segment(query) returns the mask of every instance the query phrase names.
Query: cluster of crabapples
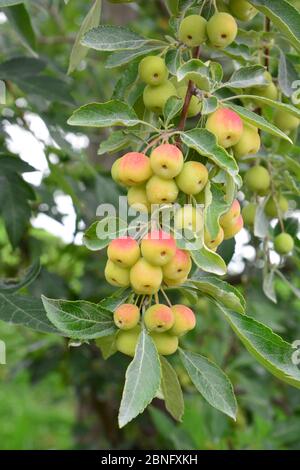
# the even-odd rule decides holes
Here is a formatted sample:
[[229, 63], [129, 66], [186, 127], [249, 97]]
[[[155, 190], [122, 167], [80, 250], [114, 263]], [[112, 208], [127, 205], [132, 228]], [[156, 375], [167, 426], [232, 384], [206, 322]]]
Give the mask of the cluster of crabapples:
[[[105, 275], [108, 282], [115, 286], [127, 287], [131, 286], [138, 299], [142, 295], [142, 302], [146, 295], [151, 303], [152, 295], [156, 296], [156, 304], [151, 306], [144, 312], [142, 320], [156, 345], [158, 352], [163, 355], [173, 354], [178, 349], [178, 338], [194, 328], [196, 323], [195, 315], [191, 309], [183, 305], [168, 306], [158, 303], [158, 291], [162, 288], [162, 284], [169, 286], [176, 286], [182, 284], [187, 278], [192, 266], [191, 258], [188, 252], [177, 248], [174, 238], [169, 234], [160, 230], [152, 230], [142, 239], [140, 244], [129, 236], [119, 238], [111, 241], [107, 249], [108, 260], [105, 270]], [[141, 327], [141, 315], [140, 308], [135, 304], [126, 303], [118, 307], [114, 313], [114, 320], [116, 325], [120, 330], [117, 335], [116, 344], [119, 351], [127, 355], [133, 356]]]

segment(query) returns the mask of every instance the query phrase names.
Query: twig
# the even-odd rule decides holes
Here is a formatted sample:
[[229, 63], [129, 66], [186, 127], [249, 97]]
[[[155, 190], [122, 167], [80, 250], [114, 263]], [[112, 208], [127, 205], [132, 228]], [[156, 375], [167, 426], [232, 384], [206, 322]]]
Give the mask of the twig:
[[[265, 46], [264, 51], [264, 57], [265, 57], [264, 61], [266, 69], [269, 70], [270, 62], [270, 51], [269, 46]], [[270, 32], [271, 21], [270, 20], [268, 17], [265, 17], [265, 24], [264, 26], [265, 32]]]

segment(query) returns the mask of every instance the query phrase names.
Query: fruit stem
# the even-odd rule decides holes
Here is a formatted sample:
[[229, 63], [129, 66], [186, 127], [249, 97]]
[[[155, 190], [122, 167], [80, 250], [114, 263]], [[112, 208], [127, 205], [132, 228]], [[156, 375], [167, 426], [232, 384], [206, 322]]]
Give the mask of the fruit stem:
[[159, 304], [159, 298], [158, 293], [155, 293], [154, 295], [156, 305], [157, 304]]
[[163, 288], [160, 289], [167, 302], [170, 307], [172, 307], [172, 304], [170, 300], [165, 292]]

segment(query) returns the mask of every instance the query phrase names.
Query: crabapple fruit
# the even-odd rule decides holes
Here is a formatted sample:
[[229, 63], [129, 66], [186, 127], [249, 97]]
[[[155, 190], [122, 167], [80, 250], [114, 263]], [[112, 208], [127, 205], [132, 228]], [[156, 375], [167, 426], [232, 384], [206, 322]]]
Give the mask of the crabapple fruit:
[[265, 212], [269, 217], [274, 218], [278, 217], [278, 214], [277, 205], [279, 210], [280, 214], [283, 214], [287, 212], [289, 207], [288, 206], [288, 201], [284, 196], [280, 195], [277, 201], [275, 202], [274, 198], [270, 197], [265, 206]]
[[[191, 98], [188, 108], [187, 115], [189, 118], [197, 116], [201, 111], [202, 107], [202, 102], [197, 96], [193, 95]], [[177, 90], [178, 96], [184, 100], [187, 92], [188, 87], [186, 86], [180, 86]]]
[[248, 203], [242, 210], [242, 215], [244, 222], [244, 224], [248, 226], [253, 227], [255, 220], [257, 208], [257, 204], [253, 203]]
[[140, 250], [139, 245], [136, 240], [130, 237], [121, 237], [111, 241], [108, 247], [107, 252], [108, 258], [114, 263], [124, 268], [129, 268], [133, 266], [137, 262], [140, 257]]
[[188, 277], [189, 276], [184, 276], [184, 277], [176, 279], [169, 279], [165, 277], [163, 279], [164, 283], [169, 287], [177, 287], [182, 285], [187, 281]]
[[269, 189], [271, 181], [270, 175], [266, 168], [260, 165], [256, 165], [249, 169], [246, 173], [244, 178], [244, 182], [246, 186], [250, 191], [257, 192], [258, 194], [262, 194]]
[[236, 236], [242, 229], [244, 224], [242, 215], [240, 215], [236, 218], [231, 220], [232, 221], [224, 226], [223, 225], [224, 236], [224, 240], [227, 240]]
[[274, 247], [276, 252], [281, 255], [286, 255], [292, 251], [294, 247], [294, 241], [290, 234], [286, 233], [287, 232], [282, 232], [282, 233], [276, 236], [274, 240]]
[[161, 285], [163, 277], [162, 271], [161, 267], [152, 265], [145, 258], [140, 258], [136, 264], [131, 268], [130, 273], [130, 282], [133, 289], [137, 294], [149, 295], [154, 294], [158, 291]]
[[141, 331], [141, 329], [140, 325], [137, 325], [137, 326], [129, 330], [119, 330], [116, 337], [116, 349], [120, 352], [124, 354], [129, 356], [134, 357], [136, 348]]
[[175, 255], [176, 251], [176, 243], [173, 237], [169, 234], [161, 230], [151, 230], [143, 239], [141, 243], [141, 249], [142, 255], [147, 261], [155, 266], [163, 266], [170, 262]]
[[170, 330], [170, 334], [177, 336], [181, 336], [185, 334], [195, 328], [196, 324], [196, 318], [194, 312], [188, 307], [184, 305], [179, 304], [171, 307], [173, 313], [174, 319], [174, 325]]
[[206, 19], [199, 15], [193, 14], [195, 15], [190, 15], [184, 18], [180, 23], [178, 36], [179, 40], [189, 47], [195, 47], [201, 45], [207, 38], [206, 27], [207, 23]]
[[208, 116], [206, 124], [206, 129], [213, 133], [216, 137], [218, 144], [225, 148], [232, 147], [238, 143], [243, 133], [243, 122], [239, 115], [233, 111], [227, 108], [220, 108]]
[[203, 215], [201, 211], [195, 208], [190, 205], [185, 205], [185, 206], [176, 211], [174, 218], [174, 225], [176, 229], [181, 231], [188, 230], [195, 233], [199, 233], [203, 227]]
[[135, 305], [131, 304], [122, 304], [115, 310], [114, 315], [114, 322], [117, 327], [124, 330], [129, 330], [137, 326], [140, 319], [140, 312], [139, 308]]
[[168, 76], [168, 70], [165, 63], [164, 59], [158, 56], [148, 56], [141, 60], [139, 67], [139, 78], [147, 84], [152, 86], [156, 86], [161, 84], [167, 80]]
[[174, 257], [162, 268], [164, 280], [166, 279], [170, 281], [182, 280], [182, 279], [187, 277], [192, 267], [192, 263], [191, 258], [188, 252], [177, 248]]
[[237, 144], [233, 146], [233, 149], [235, 158], [239, 159], [247, 155], [251, 155], [256, 154], [259, 150], [261, 145], [261, 141], [259, 133], [257, 128], [251, 125], [244, 124], [243, 132], [240, 139]]
[[211, 44], [215, 47], [221, 49], [225, 48], [233, 42], [236, 37], [238, 30], [237, 24], [233, 16], [225, 12], [220, 12], [214, 14], [209, 20], [207, 24], [207, 34]]
[[299, 126], [300, 120], [296, 117], [289, 113], [281, 110], [277, 110], [274, 116], [274, 124], [281, 130], [285, 132], [288, 132], [294, 130]]
[[156, 332], [151, 332], [150, 335], [154, 342], [156, 347], [159, 354], [164, 355], [169, 355], [173, 354], [177, 351], [178, 347], [178, 337], [173, 335], [169, 334], [168, 330], [167, 332], [160, 333]]
[[137, 152], [129, 152], [122, 157], [118, 166], [118, 177], [121, 182], [122, 183], [127, 186], [132, 186], [139, 185], [144, 183], [151, 177], [152, 173], [150, 162], [150, 160], [145, 154]]
[[113, 164], [111, 170], [111, 175], [113, 180], [117, 183], [121, 184], [121, 181], [119, 175], [120, 175], [119, 168], [121, 160], [121, 158], [118, 158]]
[[174, 321], [174, 316], [171, 308], [163, 304], [157, 304], [153, 305], [147, 309], [144, 315], [144, 321], [146, 328], [150, 331], [163, 332], [168, 330], [173, 327]]
[[236, 199], [235, 199], [232, 204], [229, 210], [224, 214], [220, 217], [220, 225], [223, 227], [230, 223], [231, 223], [232, 220], [237, 218], [240, 215], [241, 211], [240, 205], [238, 200]]
[[106, 264], [105, 270], [104, 273], [106, 279], [108, 283], [114, 286], [121, 287], [129, 287], [130, 284], [129, 269], [123, 268], [109, 260], [108, 260]]
[[171, 179], [178, 175], [181, 171], [184, 163], [183, 155], [179, 148], [174, 145], [170, 144], [162, 144], [154, 149], [151, 154], [150, 157], [151, 168], [155, 175], [165, 179]]
[[166, 103], [168, 99], [172, 96], [177, 96], [177, 91], [175, 87], [171, 81], [167, 80], [161, 84], [156, 86], [147, 85], [144, 90], [143, 95], [143, 99], [145, 107], [158, 114], [161, 114]]
[[197, 194], [202, 191], [207, 183], [208, 179], [208, 171], [206, 167], [202, 163], [194, 161], [189, 161], [184, 164], [182, 170], [175, 180], [180, 190], [186, 194], [191, 195]]
[[248, 2], [249, 1], [243, 0], [230, 0], [229, 3], [229, 7], [232, 14], [237, 18], [242, 21], [249, 21], [255, 17], [258, 12], [259, 11]]
[[127, 195], [128, 201], [128, 205], [141, 212], [150, 212], [151, 206], [151, 205], [147, 197], [146, 189], [146, 185], [140, 185], [138, 186], [134, 186], [129, 188]]
[[219, 245], [223, 242], [224, 238], [224, 232], [221, 226], [220, 229], [216, 237], [212, 238], [210, 234], [207, 229], [204, 232], [204, 240], [206, 247], [213, 251], [217, 249]]
[[151, 204], [157, 204], [170, 203], [175, 202], [178, 196], [179, 191], [174, 179], [167, 180], [160, 177], [154, 174], [149, 180], [146, 185], [146, 191], [148, 199]]

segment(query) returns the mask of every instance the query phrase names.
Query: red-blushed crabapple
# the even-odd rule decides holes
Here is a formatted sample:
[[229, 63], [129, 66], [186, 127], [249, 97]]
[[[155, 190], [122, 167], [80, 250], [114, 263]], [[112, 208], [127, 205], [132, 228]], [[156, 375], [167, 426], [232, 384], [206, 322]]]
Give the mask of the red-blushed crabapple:
[[174, 225], [176, 230], [183, 231], [188, 230], [194, 233], [198, 233], [202, 230], [203, 226], [203, 213], [198, 209], [190, 205], [186, 205], [175, 212], [174, 221]]
[[240, 159], [247, 155], [252, 155], [256, 154], [259, 150], [261, 145], [261, 141], [259, 133], [257, 128], [251, 125], [244, 123], [244, 127], [242, 135], [238, 143], [233, 147], [234, 155], [236, 159]]
[[141, 243], [141, 248], [142, 256], [150, 263], [156, 266], [163, 266], [167, 264], [175, 256], [176, 250], [176, 243], [173, 237], [169, 234], [161, 230], [151, 230], [143, 239]]
[[108, 260], [104, 271], [105, 277], [108, 283], [114, 286], [119, 287], [129, 287], [130, 284], [129, 269], [123, 268], [109, 260]]
[[232, 220], [237, 218], [240, 214], [241, 213], [241, 209], [239, 201], [236, 199], [235, 199], [232, 204], [229, 210], [224, 214], [220, 217], [220, 225], [223, 227], [231, 223]]
[[233, 42], [237, 36], [238, 28], [237, 24], [233, 16], [225, 12], [220, 12], [214, 14], [209, 20], [207, 24], [207, 33], [210, 43], [215, 47], [221, 49], [225, 48]]
[[242, 215], [244, 222], [245, 225], [251, 227], [253, 227], [254, 226], [257, 208], [257, 204], [253, 203], [250, 202], [250, 203], [243, 207], [242, 211]]
[[286, 255], [288, 254], [293, 250], [294, 246], [294, 241], [291, 235], [285, 232], [281, 233], [275, 237], [274, 242], [274, 247], [276, 252], [281, 255]]
[[288, 132], [294, 130], [298, 128], [300, 122], [299, 118], [296, 117], [290, 113], [278, 109], [275, 113], [274, 118], [274, 124], [281, 130], [285, 132]]
[[181, 171], [184, 163], [183, 155], [180, 149], [174, 145], [170, 144], [162, 144], [153, 150], [150, 156], [150, 161], [152, 170], [154, 174], [162, 178], [167, 179], [171, 179], [178, 175]]
[[144, 183], [151, 177], [152, 173], [150, 162], [150, 160], [145, 154], [137, 152], [129, 152], [122, 157], [118, 166], [118, 177], [121, 183], [127, 186], [132, 186], [139, 185]]
[[158, 204], [171, 203], [175, 202], [178, 196], [179, 191], [177, 186], [174, 180], [172, 179], [167, 180], [160, 177], [154, 174], [149, 180], [146, 185], [146, 191], [148, 199], [151, 204]]
[[[274, 218], [278, 217], [278, 215], [283, 215], [287, 212], [289, 208], [288, 201], [284, 196], [280, 195], [275, 203], [274, 197], [270, 197], [265, 206], [265, 212], [269, 217]], [[278, 214], [278, 210], [279, 210], [279, 214]]]
[[136, 240], [128, 236], [125, 236], [112, 240], [109, 245], [107, 251], [108, 258], [114, 263], [124, 268], [129, 268], [133, 266], [137, 262], [140, 257], [140, 249], [139, 245]]
[[270, 174], [267, 169], [260, 165], [256, 165], [249, 169], [246, 173], [244, 177], [244, 182], [247, 188], [251, 191], [259, 194], [263, 194], [269, 189], [271, 182]]
[[143, 212], [150, 212], [151, 208], [151, 205], [147, 197], [146, 189], [146, 185], [144, 184], [145, 185], [134, 186], [130, 187], [127, 194], [128, 201], [128, 205], [138, 211]]
[[180, 41], [189, 47], [195, 47], [200, 45], [205, 42], [207, 38], [206, 27], [207, 23], [206, 19], [199, 15], [194, 14], [186, 17], [181, 21], [179, 28], [178, 37]]
[[185, 334], [195, 328], [196, 324], [196, 318], [194, 312], [188, 307], [184, 305], [178, 304], [171, 307], [174, 317], [174, 325], [170, 330], [170, 334], [177, 336], [181, 336]]
[[224, 238], [224, 232], [221, 226], [218, 233], [216, 236], [217, 237], [212, 238], [208, 230], [206, 229], [205, 228], [204, 235], [204, 241], [207, 248], [213, 251], [217, 249], [219, 245], [223, 242]]
[[115, 310], [114, 315], [114, 322], [117, 327], [124, 330], [129, 330], [137, 326], [139, 322], [140, 318], [140, 312], [139, 308], [135, 305], [131, 304], [122, 304]]
[[171, 308], [163, 304], [157, 304], [153, 305], [146, 310], [144, 316], [144, 322], [147, 329], [149, 331], [163, 332], [168, 330], [173, 327], [174, 321], [174, 316], [172, 312]]
[[156, 114], [161, 114], [166, 103], [168, 99], [172, 96], [177, 96], [177, 91], [175, 87], [171, 81], [168, 80], [157, 86], [153, 86], [147, 85], [144, 90], [143, 95], [143, 99], [145, 107], [153, 112], [158, 113]]
[[156, 86], [161, 84], [167, 80], [169, 73], [164, 59], [158, 56], [148, 56], [141, 60], [139, 67], [139, 78], [147, 84], [152, 86]]
[[173, 335], [169, 334], [168, 330], [167, 332], [160, 333], [156, 332], [151, 332], [150, 335], [154, 342], [156, 347], [159, 354], [164, 355], [170, 355], [174, 354], [177, 350], [178, 348], [178, 337]]
[[181, 280], [189, 275], [192, 267], [192, 263], [190, 255], [187, 251], [183, 250], [177, 248], [174, 257], [162, 268], [164, 280], [167, 279], [171, 281], [174, 280]]
[[237, 144], [242, 136], [243, 130], [243, 122], [239, 115], [233, 111], [227, 108], [220, 108], [208, 116], [206, 124], [206, 129], [213, 133], [215, 136], [219, 145], [225, 148], [231, 147]]
[[245, 0], [229, 0], [229, 7], [232, 14], [237, 18], [242, 21], [249, 21], [255, 17], [258, 12], [258, 10], [247, 1]]
[[243, 219], [242, 215], [239, 215], [238, 217], [231, 220], [231, 222], [223, 226], [224, 236], [224, 240], [227, 240], [236, 236], [242, 229], [244, 225]]
[[208, 171], [206, 167], [202, 163], [194, 161], [189, 161], [184, 164], [182, 170], [175, 180], [177, 185], [182, 192], [189, 195], [194, 195], [200, 193], [206, 185], [208, 180]]
[[134, 357], [136, 348], [141, 331], [141, 327], [142, 326], [138, 325], [137, 326], [129, 330], [119, 330], [116, 336], [116, 347], [117, 351], [129, 356]]
[[157, 293], [161, 285], [163, 277], [161, 267], [152, 265], [145, 258], [140, 258], [136, 264], [131, 268], [130, 273], [130, 279], [131, 285], [134, 291], [138, 294], [149, 295]]

